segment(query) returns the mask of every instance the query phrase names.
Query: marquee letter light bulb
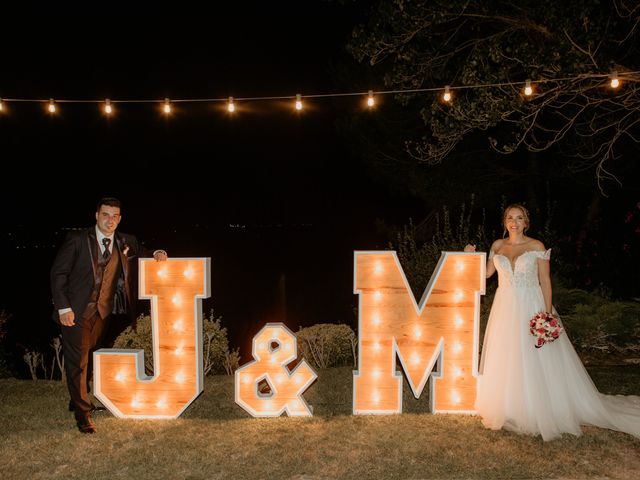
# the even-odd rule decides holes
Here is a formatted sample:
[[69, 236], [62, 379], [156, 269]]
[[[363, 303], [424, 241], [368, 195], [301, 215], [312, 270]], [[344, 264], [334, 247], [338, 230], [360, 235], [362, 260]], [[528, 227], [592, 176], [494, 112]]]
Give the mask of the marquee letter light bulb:
[[[100, 349], [94, 353], [94, 394], [116, 416], [122, 418], [177, 418], [203, 390], [202, 311], [202, 299], [210, 297], [210, 258], [173, 258], [166, 261], [160, 262], [150, 259], [139, 259], [139, 283], [140, 299], [151, 299], [151, 314], [154, 376], [145, 375], [144, 350]], [[185, 270], [191, 270], [194, 274], [188, 277], [184, 275]], [[174, 328], [177, 320], [181, 328]], [[174, 298], [181, 298], [177, 304]], [[165, 274], [157, 275], [162, 270]]]
[[[301, 394], [316, 380], [317, 375], [304, 359], [291, 372], [286, 366], [297, 358], [297, 338], [283, 323], [268, 323], [253, 337], [252, 355], [254, 360], [235, 371], [235, 402], [254, 417], [278, 417], [285, 412], [290, 416], [312, 416], [312, 410]], [[263, 381], [268, 387], [268, 391], [261, 391], [259, 386]]]
[[400, 364], [415, 397], [419, 397], [429, 380], [431, 410], [436, 413], [473, 413], [476, 394], [480, 299], [485, 289], [485, 253], [443, 252], [420, 302], [416, 303], [395, 251], [355, 251], [354, 256], [354, 293], [359, 295], [358, 356], [358, 370], [354, 372], [353, 397], [353, 414], [388, 414], [402, 412], [402, 374], [396, 374], [396, 358], [400, 358]]

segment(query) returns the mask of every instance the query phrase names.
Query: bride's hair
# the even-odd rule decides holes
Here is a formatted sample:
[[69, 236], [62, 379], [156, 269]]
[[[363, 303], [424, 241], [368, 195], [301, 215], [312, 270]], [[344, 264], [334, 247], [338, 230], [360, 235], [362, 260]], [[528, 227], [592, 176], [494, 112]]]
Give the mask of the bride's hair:
[[507, 236], [506, 221], [507, 215], [510, 209], [517, 209], [521, 210], [524, 218], [525, 225], [523, 233], [526, 233], [529, 228], [530, 224], [529, 212], [524, 206], [518, 203], [514, 203], [509, 205], [504, 209], [502, 217], [503, 231], [503, 238]]

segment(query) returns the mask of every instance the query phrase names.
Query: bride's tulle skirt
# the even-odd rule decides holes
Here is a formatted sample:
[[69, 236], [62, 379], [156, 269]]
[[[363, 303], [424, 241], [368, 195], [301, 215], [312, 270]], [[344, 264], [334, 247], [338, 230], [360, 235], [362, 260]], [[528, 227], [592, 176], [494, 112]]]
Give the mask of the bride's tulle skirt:
[[496, 292], [485, 335], [480, 372], [476, 409], [486, 427], [493, 429], [503, 428], [517, 432], [535, 435], [540, 434], [544, 440], [550, 440], [564, 433], [581, 434], [580, 424], [586, 424], [623, 431], [640, 438], [640, 396], [607, 396], [599, 393], [581, 362], [566, 334], [562, 334], [556, 341], [538, 348], [534, 347], [534, 338], [529, 331], [529, 321], [536, 313], [544, 310], [544, 301], [540, 287], [501, 287]]

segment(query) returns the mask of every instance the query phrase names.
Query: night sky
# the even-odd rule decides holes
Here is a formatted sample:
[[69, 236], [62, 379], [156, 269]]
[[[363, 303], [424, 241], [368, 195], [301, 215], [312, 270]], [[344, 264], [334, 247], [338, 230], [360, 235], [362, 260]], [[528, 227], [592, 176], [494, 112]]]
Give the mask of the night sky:
[[[376, 231], [376, 218], [401, 224], [423, 213], [418, 202], [390, 194], [384, 185], [374, 182], [337, 130], [336, 121], [347, 112], [364, 111], [361, 98], [306, 100], [303, 114], [295, 114], [290, 101], [238, 103], [238, 112], [230, 118], [222, 104], [176, 103], [170, 119], [163, 117], [158, 104], [115, 104], [116, 112], [110, 120], [100, 113], [96, 104], [59, 104], [59, 113], [52, 117], [44, 113], [45, 104], [8, 103], [1, 119], [3, 232], [1, 246], [4, 285], [0, 305], [13, 315], [15, 339], [26, 344], [46, 344], [56, 330], [50, 319], [49, 268], [66, 229], [93, 225], [96, 201], [103, 196], [117, 196], [124, 202], [121, 231], [135, 234], [150, 248], [165, 248], [171, 256], [212, 257], [212, 298], [204, 303], [205, 313], [212, 307], [229, 330], [231, 344], [247, 353], [251, 336], [267, 321], [284, 321], [292, 328], [326, 322], [356, 324], [352, 283], [354, 249], [387, 248], [387, 238]], [[330, 2], [307, 1], [217, 6], [215, 17], [190, 10], [166, 12], [129, 11], [118, 14], [33, 10], [2, 27], [3, 53], [0, 98], [114, 99], [215, 98], [326, 93], [355, 88], [334, 82], [332, 73], [343, 64], [354, 61], [344, 49], [351, 30], [361, 15], [354, 6]], [[6, 173], [9, 165], [18, 172]]]

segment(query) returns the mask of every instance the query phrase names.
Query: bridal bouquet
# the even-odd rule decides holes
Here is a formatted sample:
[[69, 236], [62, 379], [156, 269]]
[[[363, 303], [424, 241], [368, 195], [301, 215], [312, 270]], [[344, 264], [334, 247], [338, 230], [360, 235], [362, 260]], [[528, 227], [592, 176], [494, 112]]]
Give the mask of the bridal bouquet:
[[542, 347], [545, 343], [550, 343], [557, 339], [563, 331], [563, 328], [557, 318], [550, 313], [544, 312], [539, 312], [530, 321], [530, 332], [536, 339], [535, 347], [538, 348]]

